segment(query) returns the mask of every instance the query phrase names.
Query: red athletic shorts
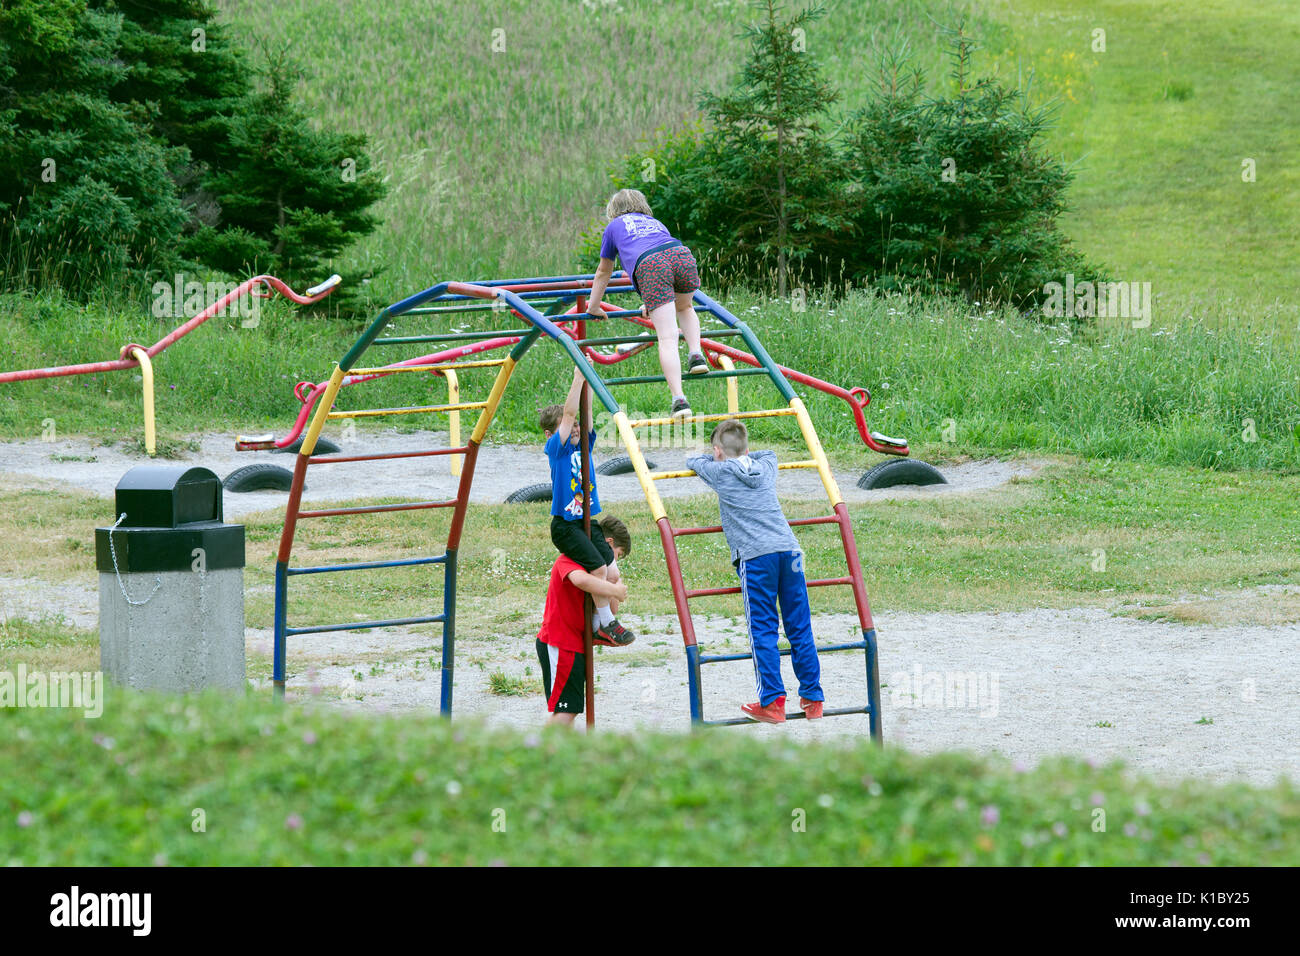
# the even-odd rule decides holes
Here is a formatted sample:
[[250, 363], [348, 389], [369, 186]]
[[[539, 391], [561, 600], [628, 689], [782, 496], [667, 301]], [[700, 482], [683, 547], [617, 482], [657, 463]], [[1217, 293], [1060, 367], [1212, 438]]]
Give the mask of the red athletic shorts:
[[647, 256], [639, 262], [635, 270], [636, 285], [648, 311], [673, 301], [675, 293], [692, 293], [700, 288], [697, 265], [692, 253], [686, 246], [676, 246]]

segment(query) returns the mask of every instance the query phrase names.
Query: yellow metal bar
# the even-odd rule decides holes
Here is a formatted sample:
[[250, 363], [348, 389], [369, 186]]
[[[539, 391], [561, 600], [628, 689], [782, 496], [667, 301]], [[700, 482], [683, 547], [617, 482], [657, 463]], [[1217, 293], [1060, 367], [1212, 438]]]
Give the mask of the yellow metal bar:
[[348, 372], [350, 376], [418, 371], [438, 371], [468, 368], [493, 367], [498, 367], [504, 364], [505, 359], [488, 359], [462, 362], [381, 367], [375, 368], [355, 368]]
[[143, 348], [136, 347], [131, 350], [131, 356], [136, 359], [141, 370], [142, 379], [143, 409], [145, 436], [146, 453], [151, 457], [156, 456], [156, 442], [154, 380], [153, 370], [150, 358]]
[[827, 459], [809, 415], [801, 399], [796, 396], [790, 404], [796, 415], [802, 434], [815, 462], [828, 497], [833, 508], [843, 501], [837, 484], [831, 472]]
[[633, 420], [628, 422], [629, 427], [635, 428], [699, 422], [721, 421], [730, 418], [758, 418], [797, 415], [796, 409], [791, 408], [721, 414], [697, 415], [674, 419], [670, 417], [662, 418]]
[[[734, 416], [739, 413], [738, 390], [739, 377], [728, 377], [726, 381], [726, 390], [729, 415]], [[723, 369], [729, 371], [734, 370], [734, 362], [728, 355], [717, 354], [717, 360]]]
[[[451, 447], [460, 447], [460, 410], [454, 410], [449, 413], [449, 443]], [[447, 382], [449, 404], [459, 404], [459, 386], [456, 371], [448, 369], [443, 372]], [[453, 477], [460, 477], [463, 455], [451, 455], [450, 460], [450, 472]]]
[[614, 421], [634, 467], [635, 472], [652, 512], [652, 517], [656, 523], [667, 515], [662, 500], [657, 490], [640, 449], [638, 440], [633, 429], [633, 424], [629, 421], [625, 412], [620, 410], [614, 414]]
[[[688, 470], [652, 472], [648, 476], [653, 480], [659, 480], [692, 477], [696, 475], [696, 471]], [[777, 464], [779, 470], [802, 469], [814, 469], [820, 467], [815, 460], [804, 460]]]
[[471, 443], [481, 443], [498, 408], [509, 380], [516, 365], [515, 359], [507, 356], [503, 361], [493, 385], [483, 411], [480, 415], [471, 435]]
[[341, 368], [336, 365], [327, 386], [326, 391], [317, 407], [299, 450], [300, 455], [310, 456], [313, 452], [323, 426], [328, 417], [332, 417], [331, 411], [338, 392], [343, 382], [344, 374]]
[[488, 403], [484, 401], [440, 405], [405, 407], [382, 409], [369, 409], [332, 412], [326, 417], [335, 418], [370, 417], [384, 415], [392, 415], [422, 413], [427, 412], [451, 412], [486, 407]]

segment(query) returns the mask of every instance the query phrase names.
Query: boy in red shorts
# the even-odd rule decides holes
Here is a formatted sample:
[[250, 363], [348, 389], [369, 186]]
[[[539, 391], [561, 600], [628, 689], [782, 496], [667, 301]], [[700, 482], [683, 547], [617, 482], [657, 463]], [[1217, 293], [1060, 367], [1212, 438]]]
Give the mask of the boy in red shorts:
[[[541, 668], [550, 724], [570, 725], [585, 708], [585, 650], [583, 634], [585, 593], [606, 597], [616, 609], [618, 602], [626, 600], [627, 588], [621, 580], [611, 581], [586, 571], [574, 560], [561, 553], [551, 570], [542, 626], [537, 635], [536, 648]], [[631, 551], [630, 533], [619, 519], [607, 516], [599, 522], [616, 558], [621, 559]]]

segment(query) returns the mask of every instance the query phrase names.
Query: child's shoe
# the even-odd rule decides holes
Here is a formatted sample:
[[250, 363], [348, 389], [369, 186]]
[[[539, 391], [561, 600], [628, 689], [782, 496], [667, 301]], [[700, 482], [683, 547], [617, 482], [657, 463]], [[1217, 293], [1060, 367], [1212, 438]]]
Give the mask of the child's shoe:
[[683, 397], [675, 398], [672, 404], [671, 415], [672, 419], [680, 419], [692, 416], [693, 412], [687, 400]]
[[593, 634], [593, 644], [618, 647], [630, 645], [635, 639], [634, 633], [622, 625], [615, 619], [608, 624], [598, 627]]
[[701, 352], [693, 352], [689, 354], [687, 370], [688, 374], [703, 374], [709, 372], [709, 364]]
[[823, 717], [823, 701], [813, 701], [800, 697], [800, 706], [807, 720], [818, 719]]
[[781, 696], [765, 707], [758, 702], [742, 705], [741, 710], [749, 718], [756, 721], [770, 723], [780, 723], [785, 722], [785, 697]]

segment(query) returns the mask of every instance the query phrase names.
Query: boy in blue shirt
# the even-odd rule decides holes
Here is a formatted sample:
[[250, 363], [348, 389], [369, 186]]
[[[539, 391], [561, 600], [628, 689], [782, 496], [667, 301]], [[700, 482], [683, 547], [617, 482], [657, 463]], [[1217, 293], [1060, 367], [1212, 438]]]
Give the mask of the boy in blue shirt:
[[749, 452], [747, 430], [742, 421], [728, 418], [716, 427], [711, 438], [713, 456], [701, 455], [688, 459], [687, 465], [718, 494], [721, 522], [740, 581], [759, 700], [740, 709], [753, 720], [771, 723], [785, 722], [785, 691], [778, 648], [778, 605], [790, 646], [792, 665], [799, 682], [800, 706], [808, 719], [822, 718], [824, 697], [820, 682], [820, 666], [812, 631], [802, 554], [777, 498], [774, 487], [778, 469], [776, 455], [770, 451]]
[[[594, 461], [590, 475], [590, 512], [592, 518], [589, 537], [583, 531], [583, 494], [581, 486], [581, 452], [575, 429], [582, 389], [588, 387], [580, 371], [575, 368], [573, 382], [564, 405], [551, 405], [539, 410], [540, 425], [546, 437], [544, 448], [549, 460], [552, 481], [551, 538], [556, 548], [595, 578], [616, 584], [620, 579], [619, 569], [612, 550], [595, 517], [601, 510], [595, 484]], [[635, 640], [635, 635], [616, 620], [608, 596], [592, 592], [594, 605], [593, 642], [608, 646], [626, 646]], [[589, 401], [587, 421], [583, 425], [588, 437], [588, 453], [594, 450], [596, 433], [592, 425]]]

